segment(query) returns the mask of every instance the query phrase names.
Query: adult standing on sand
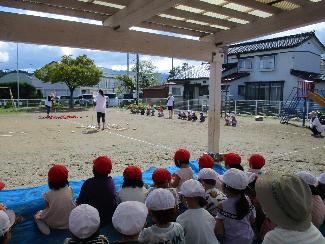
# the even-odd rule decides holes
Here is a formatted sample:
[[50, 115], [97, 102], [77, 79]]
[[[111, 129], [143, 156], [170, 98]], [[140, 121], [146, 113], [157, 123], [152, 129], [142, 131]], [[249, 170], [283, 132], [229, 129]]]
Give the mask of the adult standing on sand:
[[51, 107], [53, 106], [54, 98], [55, 100], [53, 92], [51, 95], [47, 96], [45, 100], [45, 105], [48, 118], [50, 113]]
[[107, 99], [104, 95], [103, 91], [100, 89], [98, 92], [98, 94], [95, 100], [96, 102], [97, 121], [98, 125], [98, 129], [100, 129], [100, 119], [102, 119], [102, 130], [106, 129], [105, 128], [105, 121], [106, 107], [106, 103]]
[[169, 119], [172, 119], [173, 112], [174, 102], [174, 95], [173, 97], [172, 93], [169, 93], [167, 100], [167, 106], [169, 113]]

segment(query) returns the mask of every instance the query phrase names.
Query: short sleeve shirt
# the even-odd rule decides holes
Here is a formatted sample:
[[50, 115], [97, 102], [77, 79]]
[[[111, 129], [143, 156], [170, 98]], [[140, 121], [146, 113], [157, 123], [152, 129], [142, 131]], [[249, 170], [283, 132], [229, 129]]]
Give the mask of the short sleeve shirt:
[[167, 107], [170, 107], [174, 105], [174, 97], [173, 96], [169, 96], [167, 99]]
[[218, 211], [217, 212], [218, 208], [217, 207], [219, 203], [220, 203], [226, 199], [226, 196], [220, 191], [216, 188], [214, 188], [206, 191], [206, 195], [205, 198], [207, 202], [207, 204], [205, 207], [205, 208], [211, 215], [215, 217], [217, 215]]
[[139, 237], [139, 241], [143, 243], [158, 244], [164, 243], [177, 244], [185, 244], [185, 240], [183, 227], [178, 223], [172, 222], [169, 227], [165, 228], [161, 228], [155, 225], [152, 226], [148, 228], [146, 228], [141, 232]]

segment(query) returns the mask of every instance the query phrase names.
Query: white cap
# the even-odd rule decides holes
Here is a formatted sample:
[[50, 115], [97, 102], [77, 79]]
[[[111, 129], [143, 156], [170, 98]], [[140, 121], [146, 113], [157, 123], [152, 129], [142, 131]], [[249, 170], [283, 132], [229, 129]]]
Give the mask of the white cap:
[[0, 237], [5, 235], [5, 233], [7, 233], [11, 227], [15, 222], [15, 213], [13, 211], [9, 210], [0, 210]]
[[296, 176], [297, 176], [301, 179], [306, 183], [309, 185], [313, 185], [316, 186], [318, 181], [317, 182], [317, 178], [309, 172], [305, 171], [301, 171], [297, 173], [296, 172]]
[[135, 235], [141, 232], [146, 222], [146, 219], [148, 214], [148, 210], [146, 206], [142, 203], [137, 201], [127, 201], [118, 205], [113, 215], [112, 220], [113, 225], [115, 229], [119, 232], [124, 235], [130, 236]]
[[204, 168], [200, 170], [198, 174], [198, 179], [209, 180], [216, 180], [217, 182], [218, 178], [218, 175], [213, 169], [209, 168]]
[[155, 210], [164, 210], [171, 209], [175, 207], [175, 198], [173, 194], [168, 190], [166, 189], [158, 188], [149, 193], [145, 203], [148, 209]]
[[325, 184], [325, 173], [321, 173], [323, 174], [319, 174], [321, 175], [317, 178], [319, 183], [321, 184]]
[[69, 221], [69, 229], [73, 235], [80, 239], [85, 239], [92, 236], [99, 229], [100, 225], [100, 218], [99, 213], [97, 209], [87, 204], [81, 204], [72, 210], [70, 214]]
[[204, 197], [205, 195], [205, 190], [201, 183], [200, 182], [196, 180], [191, 179], [186, 181], [181, 185], [181, 186], [179, 194], [180, 194], [186, 197]]
[[230, 168], [225, 172], [223, 176], [220, 177], [221, 181], [228, 186], [235, 189], [240, 190], [244, 190], [248, 186], [249, 180], [245, 172], [242, 171], [234, 168]]

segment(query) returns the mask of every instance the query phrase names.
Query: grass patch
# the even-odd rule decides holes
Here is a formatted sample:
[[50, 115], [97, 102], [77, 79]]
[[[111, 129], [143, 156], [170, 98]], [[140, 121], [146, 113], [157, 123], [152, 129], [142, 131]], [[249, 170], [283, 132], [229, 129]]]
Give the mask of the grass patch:
[[35, 108], [0, 108], [0, 115], [5, 114], [12, 114], [24, 112], [30, 112], [35, 110]]

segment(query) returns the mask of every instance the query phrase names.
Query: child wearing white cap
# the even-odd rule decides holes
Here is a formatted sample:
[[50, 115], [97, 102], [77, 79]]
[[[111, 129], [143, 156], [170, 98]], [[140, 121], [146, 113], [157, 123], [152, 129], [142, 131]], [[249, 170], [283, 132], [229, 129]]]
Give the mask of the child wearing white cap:
[[206, 204], [205, 196], [205, 192], [204, 188], [200, 182], [192, 179], [186, 181], [182, 184], [180, 193], [185, 199], [188, 210], [177, 217], [176, 221], [183, 226], [185, 233], [185, 244], [217, 244], [219, 243], [214, 233], [214, 230], [216, 222], [214, 218], [208, 211], [203, 208]]
[[232, 168], [225, 172], [221, 179], [223, 183], [223, 191], [228, 198], [218, 205], [218, 213], [216, 218], [217, 222], [216, 227], [216, 233], [219, 239], [223, 241], [224, 244], [253, 243], [254, 233], [252, 226], [254, 224], [256, 215], [254, 206], [250, 202], [247, 196], [245, 196], [245, 189], [247, 188], [249, 181], [246, 173], [240, 170]]
[[100, 221], [99, 213], [97, 209], [87, 204], [82, 204], [77, 207], [71, 211], [69, 218], [69, 229], [73, 236], [74, 237], [65, 239], [64, 244], [90, 243], [97, 243], [108, 244], [108, 241], [106, 237], [102, 235], [99, 235]]
[[209, 168], [204, 168], [200, 170], [198, 175], [198, 179], [201, 183], [205, 189], [205, 194], [206, 192], [205, 198], [207, 202], [207, 204], [205, 208], [211, 215], [215, 217], [217, 214], [217, 207], [219, 203], [226, 199], [226, 197], [221, 191], [216, 188], [216, 184], [219, 179], [218, 180], [218, 175], [213, 169]]
[[142, 203], [138, 201], [126, 201], [119, 204], [116, 209], [114, 213], [112, 218], [112, 222], [114, 227], [118, 232], [122, 234], [122, 240], [113, 242], [113, 244], [120, 244], [124, 243], [133, 244], [138, 244], [142, 243], [138, 241], [139, 234], [142, 230], [146, 222], [148, 211], [147, 207]]
[[178, 223], [172, 222], [175, 218], [176, 208], [174, 195], [170, 191], [166, 189], [159, 188], [152, 191], [148, 196], [146, 200], [146, 205], [149, 210], [150, 215], [155, 225], [145, 229], [140, 233], [139, 240], [143, 243], [153, 243], [151, 244], [162, 243], [185, 244], [185, 240], [183, 227]]
[[11, 227], [14, 225], [15, 221], [15, 215], [13, 211], [7, 210], [0, 210], [0, 243], [2, 244], [6, 244], [10, 242], [11, 236]]
[[308, 184], [312, 194], [312, 209], [311, 213], [312, 219], [312, 223], [318, 228], [322, 225], [325, 219], [325, 205], [317, 190], [316, 186], [318, 182], [317, 178], [309, 172], [305, 171], [301, 171], [296, 174], [296, 175], [307, 184]]

